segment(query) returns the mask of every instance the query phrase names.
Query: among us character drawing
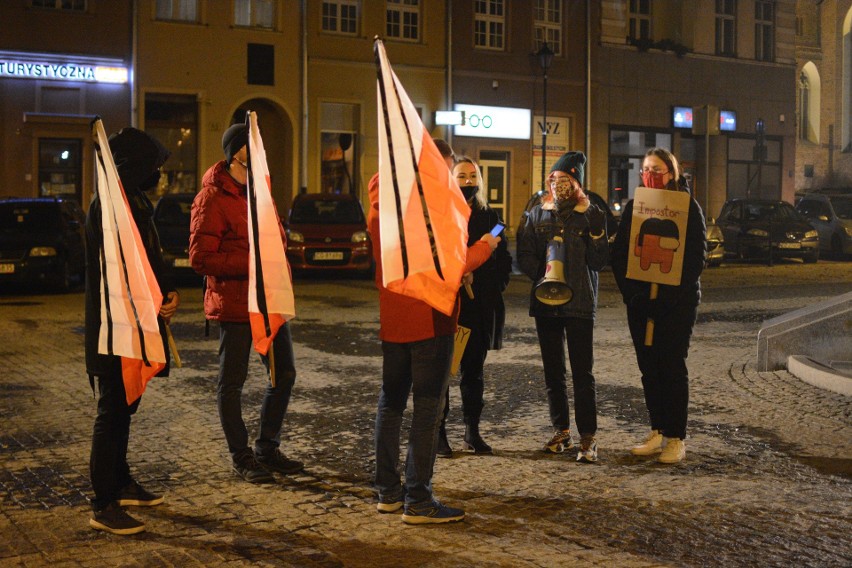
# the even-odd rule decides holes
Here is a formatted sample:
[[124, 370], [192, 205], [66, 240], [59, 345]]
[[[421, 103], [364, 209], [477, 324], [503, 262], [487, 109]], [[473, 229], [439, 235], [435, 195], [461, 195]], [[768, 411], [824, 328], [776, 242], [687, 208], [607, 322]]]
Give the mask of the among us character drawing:
[[642, 223], [634, 249], [634, 254], [640, 258], [640, 268], [646, 272], [652, 264], [656, 263], [660, 265], [660, 272], [668, 274], [672, 268], [674, 255], [680, 244], [680, 237], [678, 228], [675, 222], [669, 219], [649, 218]]

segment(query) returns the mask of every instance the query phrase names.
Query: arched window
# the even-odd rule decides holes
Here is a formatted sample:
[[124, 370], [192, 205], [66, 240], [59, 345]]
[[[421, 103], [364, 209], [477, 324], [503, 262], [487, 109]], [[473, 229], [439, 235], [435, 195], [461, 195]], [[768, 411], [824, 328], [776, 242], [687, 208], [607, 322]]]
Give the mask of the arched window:
[[809, 61], [803, 67], [799, 77], [798, 86], [798, 139], [817, 144], [820, 140], [820, 112], [821, 90], [819, 73], [814, 63]]

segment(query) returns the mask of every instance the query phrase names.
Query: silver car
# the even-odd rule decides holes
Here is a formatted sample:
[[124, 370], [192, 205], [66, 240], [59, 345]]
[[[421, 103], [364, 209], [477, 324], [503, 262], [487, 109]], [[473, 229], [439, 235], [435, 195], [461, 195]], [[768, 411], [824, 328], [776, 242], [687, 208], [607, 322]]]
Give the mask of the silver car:
[[812, 193], [802, 196], [797, 205], [797, 210], [805, 216], [813, 227], [819, 232], [820, 249], [838, 256], [852, 254], [852, 194], [834, 194]]

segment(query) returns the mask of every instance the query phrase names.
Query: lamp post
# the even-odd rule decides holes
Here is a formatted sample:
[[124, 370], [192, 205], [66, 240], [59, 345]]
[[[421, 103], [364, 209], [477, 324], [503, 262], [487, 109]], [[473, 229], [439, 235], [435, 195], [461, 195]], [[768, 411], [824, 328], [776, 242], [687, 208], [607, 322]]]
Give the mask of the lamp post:
[[540, 66], [543, 72], [543, 113], [542, 136], [541, 165], [541, 188], [543, 192], [546, 188], [545, 182], [547, 137], [548, 128], [547, 123], [547, 87], [548, 71], [550, 67], [554, 56], [554, 52], [549, 47], [546, 41], [536, 53]]

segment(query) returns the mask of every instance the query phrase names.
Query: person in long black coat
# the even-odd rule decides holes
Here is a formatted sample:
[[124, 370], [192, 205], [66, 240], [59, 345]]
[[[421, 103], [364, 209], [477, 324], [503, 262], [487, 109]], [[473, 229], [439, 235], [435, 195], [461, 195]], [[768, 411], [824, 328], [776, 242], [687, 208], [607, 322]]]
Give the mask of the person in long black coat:
[[[461, 303], [459, 325], [468, 328], [471, 332], [460, 363], [461, 378], [460, 387], [465, 428], [464, 447], [478, 454], [492, 454], [492, 448], [482, 439], [479, 429], [481, 415], [484, 405], [484, 383], [483, 372], [488, 350], [502, 348], [505, 308], [502, 294], [508, 284], [512, 266], [512, 259], [504, 237], [488, 261], [464, 278], [473, 293], [473, 299], [464, 288], [460, 291]], [[471, 214], [468, 225], [468, 246], [476, 242], [485, 234], [490, 232], [500, 220], [497, 212], [488, 207], [482, 177], [478, 166], [470, 157], [458, 157], [453, 172], [460, 187], [471, 208]], [[453, 454], [447, 438], [445, 425], [449, 409], [448, 395], [442, 423], [439, 432], [437, 455], [445, 457]]]

